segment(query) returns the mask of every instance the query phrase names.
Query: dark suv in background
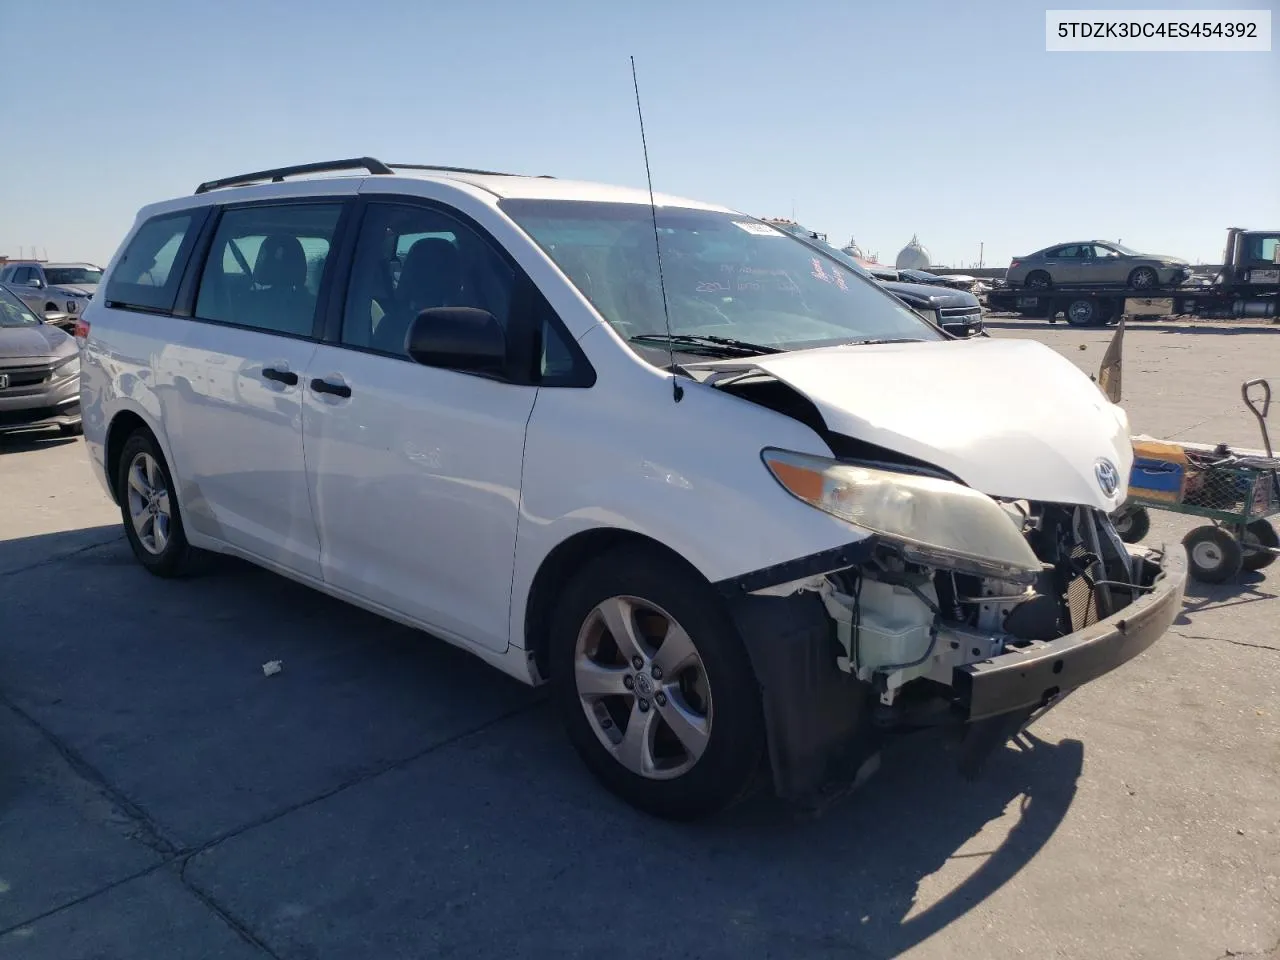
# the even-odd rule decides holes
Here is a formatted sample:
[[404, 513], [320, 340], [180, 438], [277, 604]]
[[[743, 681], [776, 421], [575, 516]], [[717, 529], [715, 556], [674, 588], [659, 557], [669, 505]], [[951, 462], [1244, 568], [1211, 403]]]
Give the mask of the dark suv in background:
[[830, 244], [823, 235], [792, 221], [779, 219], [765, 219], [767, 223], [790, 234], [816, 250], [835, 258], [843, 265], [863, 276], [873, 280], [911, 308], [952, 335], [964, 338], [985, 335], [980, 303], [974, 294], [937, 285], [881, 279], [864, 268], [852, 257]]

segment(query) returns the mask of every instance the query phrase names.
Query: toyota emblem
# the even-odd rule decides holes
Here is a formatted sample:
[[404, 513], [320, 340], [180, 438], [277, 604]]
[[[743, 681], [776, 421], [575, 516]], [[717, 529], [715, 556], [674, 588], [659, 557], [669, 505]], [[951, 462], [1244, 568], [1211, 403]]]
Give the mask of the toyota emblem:
[[1100, 488], [1104, 495], [1110, 498], [1114, 496], [1119, 486], [1119, 475], [1116, 466], [1109, 459], [1101, 458], [1095, 463], [1095, 475]]

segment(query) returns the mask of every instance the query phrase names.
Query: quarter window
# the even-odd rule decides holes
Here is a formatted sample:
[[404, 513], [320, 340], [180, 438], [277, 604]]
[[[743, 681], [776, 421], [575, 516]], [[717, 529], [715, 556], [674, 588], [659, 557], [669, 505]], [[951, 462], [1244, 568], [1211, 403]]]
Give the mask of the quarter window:
[[178, 285], [194, 238], [193, 223], [198, 219], [191, 213], [154, 217], [139, 228], [112, 272], [104, 297], [108, 306], [167, 312], [173, 308]]
[[515, 279], [514, 271], [477, 232], [438, 210], [374, 202], [369, 206], [359, 237], [344, 312], [341, 340], [346, 345], [406, 356], [405, 341], [411, 322], [421, 310], [433, 307], [462, 306], [488, 310], [505, 329], [509, 323]]
[[314, 330], [316, 307], [333, 237], [342, 209], [341, 203], [264, 205], [227, 210], [221, 217], [202, 274], [195, 312], [197, 318], [297, 336], [311, 336]]

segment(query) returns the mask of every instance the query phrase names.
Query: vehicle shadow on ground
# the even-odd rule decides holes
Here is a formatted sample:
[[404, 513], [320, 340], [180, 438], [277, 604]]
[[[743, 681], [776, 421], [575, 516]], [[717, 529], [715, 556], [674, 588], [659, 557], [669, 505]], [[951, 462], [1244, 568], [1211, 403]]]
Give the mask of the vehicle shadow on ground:
[[[285, 956], [329, 954], [338, 940], [431, 944], [469, 956], [610, 955], [891, 957], [902, 953], [981, 905], [1038, 856], [1070, 811], [1085, 758], [1079, 741], [1043, 742], [1032, 735], [992, 756], [976, 782], [957, 774], [952, 749], [933, 737], [905, 741], [884, 756], [882, 769], [858, 791], [808, 820], [764, 792], [719, 818], [695, 824], [669, 824], [642, 815], [609, 796], [579, 764], [544, 698], [452, 647], [239, 561], [221, 561], [203, 578], [165, 582], [138, 569], [122, 539], [84, 547], [119, 530], [104, 527], [13, 542], [54, 560], [0, 579], [0, 604], [16, 628], [0, 650], [0, 691], [148, 817], [153, 831], [179, 850], [198, 851], [185, 878]], [[635, 901], [664, 919], [643, 938], [618, 937], [617, 898], [645, 886], [661, 891], [661, 902]], [[284, 671], [268, 679], [259, 668], [281, 658]], [[335, 916], [339, 924], [305, 922], [307, 917]]]
[[36, 431], [0, 434], [0, 455], [47, 449], [80, 442], [80, 437], [64, 435], [55, 430]]

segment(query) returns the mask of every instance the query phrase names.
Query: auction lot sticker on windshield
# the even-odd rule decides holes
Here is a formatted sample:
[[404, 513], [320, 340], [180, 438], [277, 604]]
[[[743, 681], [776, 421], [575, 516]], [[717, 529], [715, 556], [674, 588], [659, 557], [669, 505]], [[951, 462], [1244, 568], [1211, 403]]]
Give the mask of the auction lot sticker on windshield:
[[1182, 9], [1166, 10], [1141, 9], [1137, 10], [1046, 10], [1046, 51], [1055, 52], [1271, 52], [1272, 11], [1267, 9], [1221, 10], [1217, 9], [1201, 10]]
[[757, 223], [737, 221], [730, 221], [736, 226], [751, 234], [759, 236], [784, 236], [784, 234], [772, 227], [762, 223]]

